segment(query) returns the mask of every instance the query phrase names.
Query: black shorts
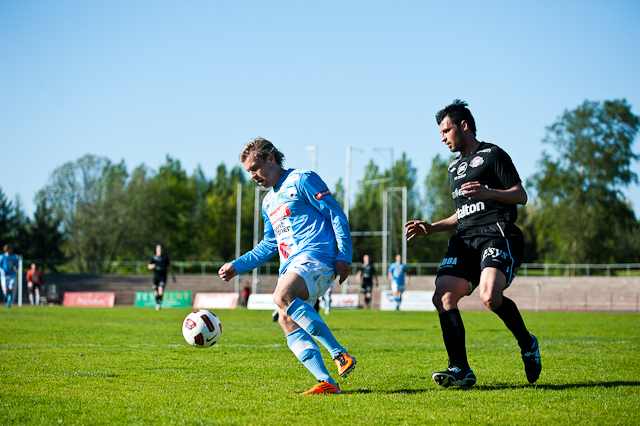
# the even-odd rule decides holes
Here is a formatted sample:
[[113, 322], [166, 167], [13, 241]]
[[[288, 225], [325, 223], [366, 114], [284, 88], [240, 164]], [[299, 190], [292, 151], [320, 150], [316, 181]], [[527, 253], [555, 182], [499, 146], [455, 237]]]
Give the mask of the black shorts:
[[470, 295], [479, 284], [481, 273], [484, 268], [493, 267], [504, 273], [507, 279], [507, 287], [510, 286], [521, 264], [524, 251], [524, 238], [520, 229], [513, 225], [496, 225], [498, 224], [475, 228], [462, 234], [457, 234], [450, 238], [448, 245], [448, 250], [439, 268], [437, 276], [453, 276], [463, 278], [471, 284]]
[[370, 293], [372, 290], [372, 282], [370, 281], [363, 280], [362, 284], [361, 282], [361, 287], [360, 292], [363, 293]]
[[37, 288], [39, 291], [40, 285], [40, 283], [27, 283], [29, 293], [33, 294]]
[[153, 289], [157, 291], [158, 287], [163, 287], [164, 289], [166, 282], [166, 277], [163, 278], [159, 277], [154, 277]]

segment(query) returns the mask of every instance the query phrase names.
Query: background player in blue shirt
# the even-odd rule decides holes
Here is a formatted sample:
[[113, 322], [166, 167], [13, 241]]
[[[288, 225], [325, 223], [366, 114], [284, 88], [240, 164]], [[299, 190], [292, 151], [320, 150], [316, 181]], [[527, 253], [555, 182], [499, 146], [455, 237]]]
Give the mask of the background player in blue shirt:
[[240, 156], [240, 160], [255, 182], [264, 188], [271, 188], [262, 203], [262, 214], [264, 222], [264, 238], [256, 247], [239, 258], [222, 266], [219, 271], [220, 278], [227, 282], [235, 276], [249, 271], [259, 266], [278, 253], [280, 258], [280, 274], [274, 294], [274, 300], [280, 311], [279, 322], [285, 333], [288, 346], [305, 367], [317, 378], [318, 384], [304, 394], [341, 393], [340, 389], [326, 369], [318, 346], [313, 338], [317, 339], [331, 354], [336, 364], [339, 376], [344, 377], [355, 368], [356, 361], [337, 341], [322, 318], [313, 307], [316, 300], [325, 292], [337, 275], [341, 284], [348, 276], [352, 259], [352, 247], [349, 226], [345, 214], [325, 184], [315, 172], [292, 169], [285, 170], [282, 165], [285, 156], [266, 139], [258, 138], [246, 144]]
[[396, 310], [399, 310], [402, 299], [402, 295], [405, 290], [405, 279], [408, 275], [407, 274], [407, 266], [402, 263], [402, 258], [400, 254], [397, 254], [395, 258], [395, 262], [390, 265], [388, 270], [389, 278], [391, 282], [392, 291], [393, 291], [396, 303]]
[[0, 257], [0, 271], [2, 291], [6, 298], [7, 307], [11, 307], [12, 295], [19, 263], [17, 256], [13, 252], [13, 248], [11, 244], [7, 244], [3, 247], [4, 253]]

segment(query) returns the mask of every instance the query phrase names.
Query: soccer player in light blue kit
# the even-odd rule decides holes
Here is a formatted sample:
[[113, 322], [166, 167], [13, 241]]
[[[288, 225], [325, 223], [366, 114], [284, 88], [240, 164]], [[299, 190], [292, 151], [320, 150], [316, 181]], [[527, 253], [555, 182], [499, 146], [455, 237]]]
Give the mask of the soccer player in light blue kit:
[[407, 266], [402, 263], [402, 258], [400, 254], [397, 254], [395, 258], [395, 262], [390, 265], [388, 270], [389, 278], [391, 282], [394, 295], [396, 303], [396, 310], [399, 310], [402, 300], [402, 295], [405, 290], [405, 279], [408, 275], [407, 274]]
[[0, 276], [2, 291], [6, 298], [7, 307], [11, 307], [13, 288], [15, 284], [16, 276], [18, 269], [19, 262], [17, 256], [13, 252], [13, 248], [11, 244], [7, 244], [3, 247], [4, 251], [4, 254], [0, 255]]
[[262, 213], [264, 221], [264, 238], [256, 247], [239, 258], [222, 266], [219, 271], [220, 278], [225, 281], [258, 267], [279, 252], [280, 260], [280, 274], [274, 294], [274, 301], [279, 309], [279, 322], [285, 333], [288, 346], [305, 367], [315, 376], [318, 382], [313, 388], [301, 394], [341, 393], [340, 388], [328, 372], [315, 339], [329, 351], [336, 364], [339, 376], [344, 377], [355, 368], [356, 361], [337, 341], [322, 318], [313, 307], [316, 300], [323, 295], [337, 276], [341, 284], [350, 273], [352, 258], [352, 246], [348, 221], [345, 214], [325, 184], [315, 172], [292, 169], [285, 170], [282, 165], [285, 156], [266, 139], [258, 138], [246, 144], [240, 156], [240, 160], [252, 179], [264, 188], [270, 188], [262, 203]]

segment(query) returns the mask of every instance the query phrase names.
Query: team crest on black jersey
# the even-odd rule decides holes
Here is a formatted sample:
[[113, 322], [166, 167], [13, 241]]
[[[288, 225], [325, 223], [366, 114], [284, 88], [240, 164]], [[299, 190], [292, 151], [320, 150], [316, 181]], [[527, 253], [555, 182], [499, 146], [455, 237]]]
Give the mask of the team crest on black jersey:
[[475, 156], [477, 157], [473, 158], [469, 165], [470, 167], [474, 168], [479, 166], [483, 164], [484, 162], [484, 158], [480, 156]]

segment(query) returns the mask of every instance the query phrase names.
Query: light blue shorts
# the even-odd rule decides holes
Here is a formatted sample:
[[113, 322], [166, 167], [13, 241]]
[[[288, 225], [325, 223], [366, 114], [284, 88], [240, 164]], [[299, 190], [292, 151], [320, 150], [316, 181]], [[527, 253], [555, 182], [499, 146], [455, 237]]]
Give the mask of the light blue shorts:
[[[285, 273], [290, 272], [294, 272], [305, 280], [309, 294], [309, 298], [305, 301], [313, 307], [319, 297], [321, 297], [333, 283], [336, 277], [334, 268], [321, 262], [312, 259], [306, 256], [297, 256], [288, 267]], [[279, 284], [284, 274], [278, 279]]]
[[2, 292], [6, 294], [7, 292], [8, 291], [12, 291], [15, 283], [15, 276], [3, 275], [1, 277], [1, 282]]

